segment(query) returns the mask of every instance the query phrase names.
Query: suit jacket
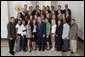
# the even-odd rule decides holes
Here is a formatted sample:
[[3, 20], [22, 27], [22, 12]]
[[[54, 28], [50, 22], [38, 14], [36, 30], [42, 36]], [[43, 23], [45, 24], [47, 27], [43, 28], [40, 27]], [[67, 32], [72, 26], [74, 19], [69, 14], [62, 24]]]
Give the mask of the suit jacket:
[[[78, 34], [78, 26], [75, 22], [75, 24], [71, 25], [69, 36], [70, 40], [76, 40], [77, 40]], [[73, 38], [74, 36], [74, 39]]]
[[[34, 12], [32, 13], [34, 16], [37, 10], [36, 9], [32, 11]], [[38, 16], [40, 16], [40, 12], [39, 14], [40, 10], [39, 9]]]
[[[68, 8], [67, 10], [69, 11], [69, 15], [71, 15], [71, 10]], [[66, 14], [66, 9], [64, 9], [62, 13], [65, 14]]]
[[39, 25], [39, 21], [37, 24], [37, 33], [38, 37], [43, 37], [43, 36], [46, 32], [46, 28], [45, 23], [41, 21], [40, 28], [39, 27], [38, 23]]
[[15, 39], [16, 37], [16, 31], [15, 24], [10, 22], [7, 24], [8, 36], [8, 38], [11, 38]]
[[59, 25], [61, 26], [57, 26], [57, 30], [56, 33], [60, 39], [61, 38], [62, 38], [63, 26], [64, 25]]
[[22, 14], [22, 12], [20, 13], [21, 15], [22, 20], [26, 18], [25, 17], [26, 14], [24, 12], [25, 15]]

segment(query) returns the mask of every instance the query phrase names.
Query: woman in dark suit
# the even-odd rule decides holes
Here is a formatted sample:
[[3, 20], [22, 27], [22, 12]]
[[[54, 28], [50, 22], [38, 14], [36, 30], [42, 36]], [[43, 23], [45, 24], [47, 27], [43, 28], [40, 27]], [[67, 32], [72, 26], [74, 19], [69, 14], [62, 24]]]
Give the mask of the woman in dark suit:
[[56, 33], [57, 41], [56, 40], [57, 46], [57, 51], [61, 51], [62, 49], [62, 35], [63, 27], [61, 23], [61, 20], [58, 20], [58, 24]]

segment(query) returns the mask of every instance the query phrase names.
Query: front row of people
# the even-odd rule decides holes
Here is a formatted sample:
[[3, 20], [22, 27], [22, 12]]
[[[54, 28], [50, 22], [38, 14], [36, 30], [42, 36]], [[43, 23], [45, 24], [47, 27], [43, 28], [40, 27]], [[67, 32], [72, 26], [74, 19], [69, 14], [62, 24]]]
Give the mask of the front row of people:
[[[12, 17], [11, 16], [10, 21], [7, 26], [8, 31], [9, 45], [9, 53], [13, 55], [14, 55], [15, 52], [13, 51], [14, 47], [15, 39], [16, 41], [16, 52], [19, 52], [23, 50], [25, 53], [28, 49], [29, 52], [33, 49], [33, 50], [37, 50], [37, 49], [36, 45], [38, 44], [39, 51], [42, 51], [40, 50], [44, 51], [46, 48], [46, 50], [50, 50], [50, 40], [52, 45], [51, 50], [55, 50], [55, 46], [57, 50], [57, 51], [61, 51], [64, 50], [62, 51], [67, 52], [68, 50], [68, 38], [70, 41], [70, 48], [71, 52], [75, 52], [77, 51], [76, 47], [77, 49], [76, 44], [77, 46], [77, 40], [78, 28], [77, 24], [76, 24], [74, 19], [71, 20], [71, 26], [68, 25], [64, 19], [63, 23], [64, 23], [62, 26], [62, 21], [60, 20], [57, 21], [58, 25], [56, 25], [56, 21], [52, 19], [51, 21], [51, 25], [49, 22], [49, 19], [47, 18], [46, 17], [45, 22], [42, 22], [41, 17], [38, 17], [38, 23], [35, 19], [32, 21], [28, 20], [27, 23], [27, 25], [25, 25], [25, 19], [24, 21], [23, 19], [21, 24], [21, 20], [18, 20], [16, 27], [14, 23], [15, 21], [14, 17]], [[32, 49], [31, 48], [31, 42], [32, 44]]]

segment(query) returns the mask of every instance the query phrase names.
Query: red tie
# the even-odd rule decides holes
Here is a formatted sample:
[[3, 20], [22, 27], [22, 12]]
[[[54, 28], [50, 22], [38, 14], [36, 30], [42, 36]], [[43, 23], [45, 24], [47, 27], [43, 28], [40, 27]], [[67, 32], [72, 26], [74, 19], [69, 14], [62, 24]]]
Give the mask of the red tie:
[[39, 30], [40, 28], [40, 21], [39, 23]]

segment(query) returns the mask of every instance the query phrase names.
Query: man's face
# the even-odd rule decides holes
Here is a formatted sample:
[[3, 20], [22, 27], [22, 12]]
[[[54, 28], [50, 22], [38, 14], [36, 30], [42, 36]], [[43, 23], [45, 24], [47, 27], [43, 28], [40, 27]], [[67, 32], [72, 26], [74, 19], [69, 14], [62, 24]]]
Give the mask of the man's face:
[[68, 8], [68, 5], [66, 3], [65, 8]]
[[75, 21], [73, 20], [71, 20], [71, 25], [75, 23]]
[[15, 19], [13, 18], [10, 20], [13, 24], [15, 21]]
[[18, 14], [19, 19], [21, 16], [21, 14]]
[[40, 22], [41, 21], [41, 17], [38, 17], [38, 21]]

